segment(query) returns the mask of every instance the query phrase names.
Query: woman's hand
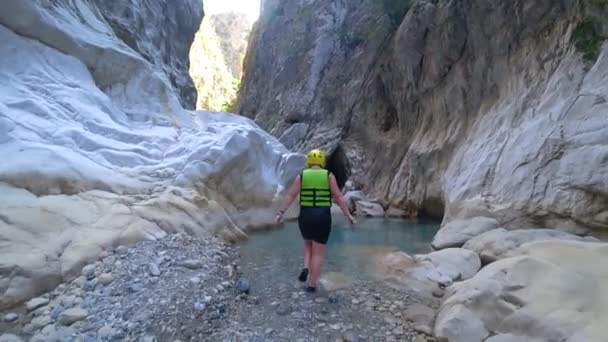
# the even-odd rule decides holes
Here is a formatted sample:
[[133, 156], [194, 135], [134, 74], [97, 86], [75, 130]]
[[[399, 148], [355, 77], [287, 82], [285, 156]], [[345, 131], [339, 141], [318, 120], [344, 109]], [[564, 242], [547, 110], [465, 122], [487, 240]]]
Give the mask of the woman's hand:
[[282, 211], [278, 211], [280, 212], [277, 212], [275, 219], [276, 224], [281, 224], [283, 222], [283, 218], [284, 212]]
[[355, 218], [352, 214], [349, 214], [348, 217], [348, 219], [351, 224], [352, 225], [356, 225], [357, 223], [356, 219]]

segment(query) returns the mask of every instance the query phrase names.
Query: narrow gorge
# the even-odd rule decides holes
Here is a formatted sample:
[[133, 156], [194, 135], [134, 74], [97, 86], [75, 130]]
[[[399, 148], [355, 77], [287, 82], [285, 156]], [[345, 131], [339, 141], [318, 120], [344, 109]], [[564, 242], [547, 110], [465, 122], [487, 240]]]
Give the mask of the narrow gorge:
[[[608, 2], [604, 0], [261, 0], [261, 14], [255, 25], [239, 14], [208, 15], [201, 0], [127, 0], [118, 2], [94, 0], [5, 0], [0, 13], [0, 154], [5, 157], [0, 166], [0, 341], [225, 341], [600, 342], [608, 340], [608, 332], [603, 326], [608, 313], [608, 229]], [[290, 272], [298, 271], [301, 247], [295, 222], [275, 231], [275, 213], [289, 185], [305, 166], [304, 152], [321, 147], [351, 209], [362, 221], [351, 229], [336, 215], [320, 294], [307, 296]], [[299, 215], [295, 205], [287, 214], [291, 220]]]

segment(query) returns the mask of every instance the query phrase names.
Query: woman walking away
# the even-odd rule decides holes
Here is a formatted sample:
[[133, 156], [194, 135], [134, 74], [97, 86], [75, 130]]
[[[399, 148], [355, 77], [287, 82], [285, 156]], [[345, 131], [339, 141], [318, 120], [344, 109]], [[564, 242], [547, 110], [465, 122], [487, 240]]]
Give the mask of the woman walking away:
[[[324, 169], [326, 160], [325, 155], [321, 150], [311, 150], [307, 156], [307, 168], [297, 177], [276, 217], [277, 224], [282, 222], [284, 213], [300, 193], [300, 214], [298, 220], [300, 231], [304, 241], [304, 257], [303, 268], [298, 278], [302, 283], [308, 279], [307, 292], [315, 292], [323, 263], [326, 245], [331, 231], [331, 214], [332, 196], [352, 225], [357, 223], [355, 218], [351, 215], [335, 178], [328, 170]], [[310, 279], [308, 277], [310, 271]]]

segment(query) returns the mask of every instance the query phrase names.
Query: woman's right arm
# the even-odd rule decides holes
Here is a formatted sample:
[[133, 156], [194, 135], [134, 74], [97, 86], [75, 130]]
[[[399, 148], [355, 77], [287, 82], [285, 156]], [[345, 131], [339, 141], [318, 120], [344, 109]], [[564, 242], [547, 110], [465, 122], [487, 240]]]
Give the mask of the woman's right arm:
[[344, 214], [349, 220], [353, 224], [357, 224], [355, 219], [350, 212], [343, 195], [338, 186], [335, 178], [333, 174], [330, 174], [329, 178], [330, 182], [330, 188], [332, 196], [339, 206]]

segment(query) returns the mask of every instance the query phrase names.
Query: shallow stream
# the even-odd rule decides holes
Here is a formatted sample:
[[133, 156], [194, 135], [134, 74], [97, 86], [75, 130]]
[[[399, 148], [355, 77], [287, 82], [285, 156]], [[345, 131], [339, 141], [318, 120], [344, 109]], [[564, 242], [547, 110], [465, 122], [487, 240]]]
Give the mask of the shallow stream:
[[[353, 228], [343, 217], [336, 217], [334, 221], [331, 234], [329, 239], [323, 273], [338, 273], [354, 280], [367, 280], [373, 273], [373, 257], [379, 254], [399, 250], [403, 251], [411, 255], [419, 253], [426, 253], [430, 251], [430, 243], [439, 226], [439, 222], [419, 222], [415, 223], [406, 220], [384, 219], [363, 219]], [[255, 234], [248, 240], [242, 243], [238, 248], [243, 264], [253, 266], [253, 268], [245, 267], [243, 271], [246, 275], [259, 281], [280, 281], [285, 278], [295, 278], [302, 267], [303, 249], [303, 242], [296, 222], [287, 222], [282, 229], [274, 230]]]

